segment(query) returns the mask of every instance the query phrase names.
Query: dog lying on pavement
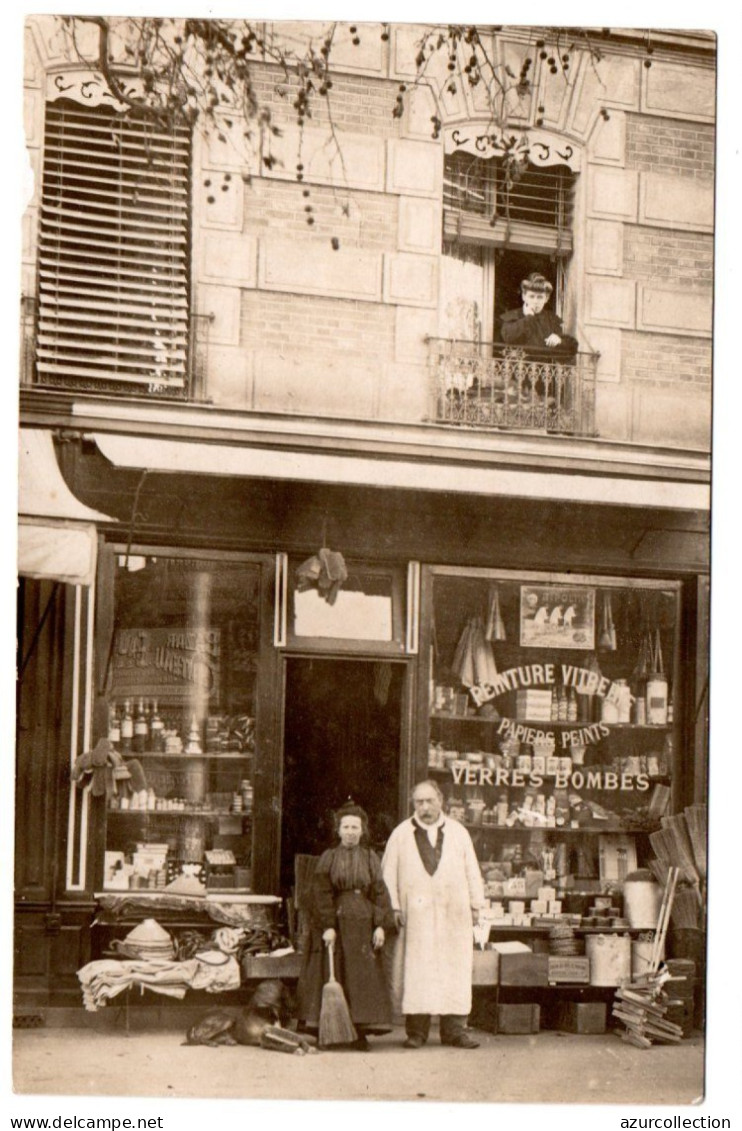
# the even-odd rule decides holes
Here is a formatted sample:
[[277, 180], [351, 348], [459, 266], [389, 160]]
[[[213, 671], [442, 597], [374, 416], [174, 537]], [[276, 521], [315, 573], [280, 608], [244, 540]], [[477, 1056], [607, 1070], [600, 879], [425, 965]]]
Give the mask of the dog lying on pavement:
[[299, 1034], [286, 1028], [288, 993], [282, 982], [275, 980], [267, 980], [259, 983], [245, 1009], [222, 1007], [209, 1010], [192, 1026], [187, 1030], [185, 1044], [218, 1047], [222, 1045], [242, 1045], [258, 1047], [299, 1055], [317, 1052], [315, 1039], [305, 1034]]

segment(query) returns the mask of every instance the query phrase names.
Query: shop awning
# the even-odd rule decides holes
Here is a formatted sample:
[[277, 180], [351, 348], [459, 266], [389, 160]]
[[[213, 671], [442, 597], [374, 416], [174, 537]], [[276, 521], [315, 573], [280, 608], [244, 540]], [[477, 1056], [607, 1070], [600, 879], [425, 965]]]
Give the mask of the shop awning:
[[19, 439], [19, 502], [18, 573], [23, 576], [90, 586], [94, 582], [97, 546], [96, 521], [112, 521], [108, 516], [85, 505], [73, 495], [62, 476], [56, 457], [51, 432], [44, 429], [21, 429]]
[[705, 511], [710, 507], [710, 492], [707, 484], [687, 481], [519, 469], [508, 466], [485, 466], [450, 460], [383, 458], [239, 445], [95, 432], [92, 436], [102, 454], [117, 467], [145, 469], [153, 472], [250, 477], [497, 496], [506, 496], [572, 502]]

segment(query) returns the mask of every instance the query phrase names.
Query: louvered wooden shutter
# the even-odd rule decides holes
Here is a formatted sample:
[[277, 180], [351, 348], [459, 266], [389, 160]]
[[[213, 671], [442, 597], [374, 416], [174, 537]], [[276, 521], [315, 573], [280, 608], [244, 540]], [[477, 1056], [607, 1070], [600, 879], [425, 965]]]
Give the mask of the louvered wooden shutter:
[[47, 103], [40, 234], [37, 381], [46, 385], [94, 388], [131, 387], [131, 383], [165, 389], [186, 387], [188, 349], [190, 134], [186, 127], [133, 119], [105, 107], [85, 107], [76, 102], [63, 100]]

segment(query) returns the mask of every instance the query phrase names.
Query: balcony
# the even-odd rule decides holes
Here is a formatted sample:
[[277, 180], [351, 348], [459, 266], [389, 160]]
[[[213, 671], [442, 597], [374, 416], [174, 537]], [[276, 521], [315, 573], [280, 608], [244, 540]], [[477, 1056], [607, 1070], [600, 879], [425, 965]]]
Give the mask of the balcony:
[[500, 344], [429, 338], [435, 421], [439, 423], [486, 430], [524, 431], [587, 437], [595, 435], [595, 383], [598, 354], [582, 352], [566, 357], [555, 357], [554, 351], [506, 347]]

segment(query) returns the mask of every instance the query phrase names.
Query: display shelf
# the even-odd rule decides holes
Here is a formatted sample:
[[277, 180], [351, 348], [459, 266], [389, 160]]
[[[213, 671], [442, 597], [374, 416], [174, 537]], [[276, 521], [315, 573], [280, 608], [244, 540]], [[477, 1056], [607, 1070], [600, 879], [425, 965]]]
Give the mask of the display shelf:
[[[499, 925], [495, 922], [491, 922], [490, 934], [514, 935], [524, 934], [535, 936], [548, 936], [554, 925], [558, 924], [561, 920], [555, 919], [553, 925], [523, 926], [507, 924]], [[645, 933], [642, 929], [625, 926], [572, 926], [572, 930], [575, 934], [584, 935], [621, 935], [628, 934], [633, 936]], [[506, 899], [516, 897], [504, 897]]]
[[532, 826], [516, 825], [512, 826], [484, 825], [479, 825], [463, 822], [458, 822], [470, 832], [482, 832], [511, 835], [518, 833], [531, 833], [535, 832], [564, 835], [601, 834], [621, 834], [636, 835], [642, 833], [652, 833], [659, 829], [660, 825], [651, 828], [610, 825], [606, 826], [586, 825], [577, 827], [567, 826]]
[[[613, 723], [596, 720], [591, 721], [583, 720], [537, 720], [516, 718], [509, 721], [533, 728], [545, 729], [555, 727], [570, 729], [576, 729], [598, 725], [607, 727], [611, 730], [623, 731], [627, 730], [661, 732], [672, 730], [673, 724], [623, 723]], [[473, 714], [458, 714], [443, 712], [434, 712], [429, 715], [430, 720], [485, 724], [491, 725], [500, 724], [503, 720], [501, 716], [495, 717], [480, 716]]]
[[183, 752], [166, 752], [148, 751], [139, 753], [128, 751], [121, 754], [125, 761], [131, 759], [150, 758], [160, 760], [171, 760], [182, 763], [195, 760], [213, 760], [218, 762], [233, 761], [246, 761], [252, 758], [253, 752], [212, 752], [195, 754]]
[[123, 809], [109, 808], [107, 811], [108, 817], [137, 818], [176, 818], [197, 817], [210, 819], [228, 816], [245, 818], [250, 817], [251, 813], [242, 811], [238, 812], [228, 809], [159, 809]]

